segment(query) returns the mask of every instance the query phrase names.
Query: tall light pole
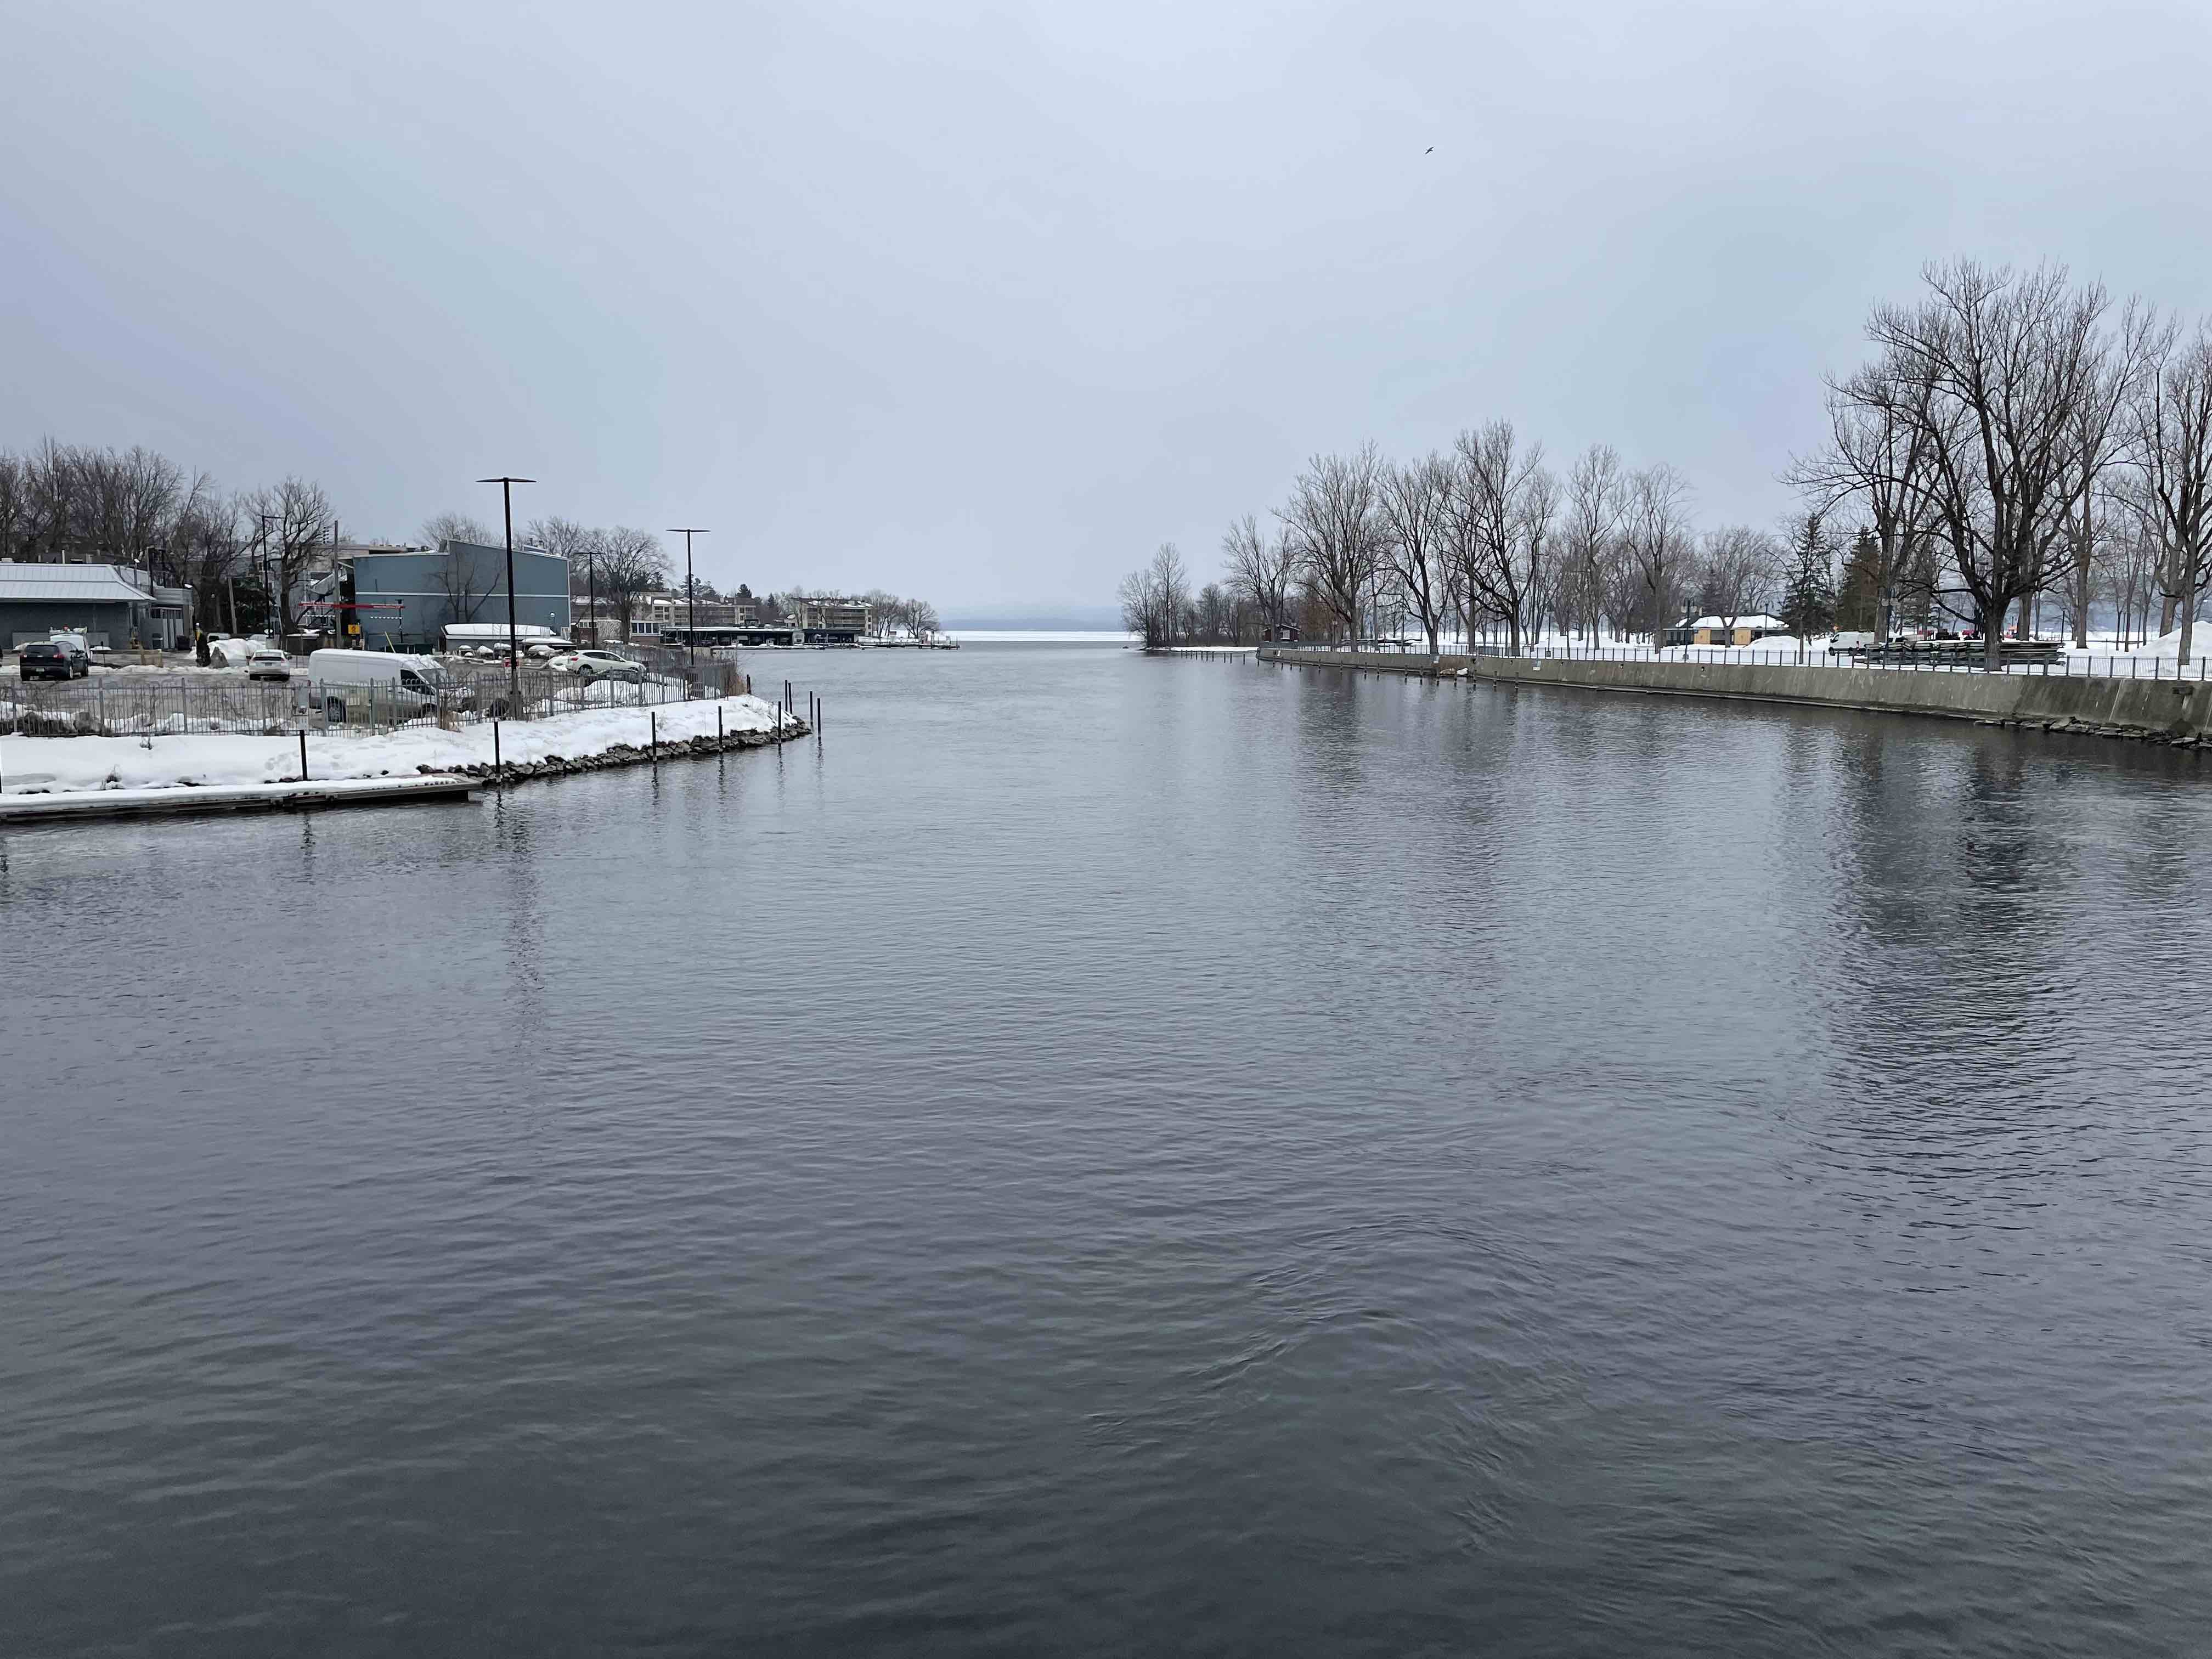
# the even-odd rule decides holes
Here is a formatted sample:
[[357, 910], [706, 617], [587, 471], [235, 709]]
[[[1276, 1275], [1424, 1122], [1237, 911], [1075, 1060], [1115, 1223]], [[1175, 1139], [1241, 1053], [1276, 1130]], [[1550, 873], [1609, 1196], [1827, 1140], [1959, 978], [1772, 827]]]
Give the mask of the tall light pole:
[[[264, 592], [264, 627], [267, 628], [270, 609], [276, 604], [274, 575], [271, 566], [269, 541], [269, 524], [272, 518], [282, 518], [281, 514], [263, 512], [257, 514], [261, 530], [261, 565]], [[285, 648], [283, 639], [283, 630], [280, 611], [278, 624], [280, 648]]]
[[593, 532], [592, 540], [586, 542], [585, 550], [587, 563], [587, 615], [591, 629], [591, 645], [595, 647], [599, 647], [596, 592], [596, 576], [597, 532]]
[[535, 483], [531, 479], [503, 476], [477, 480], [483, 483], [499, 483], [502, 489], [505, 531], [507, 594], [510, 641], [510, 691], [512, 705], [518, 709], [520, 702], [519, 670], [519, 636], [517, 629], [512, 521], [511, 489], [514, 484]]
[[712, 533], [705, 529], [671, 527], [668, 533], [683, 533], [686, 539], [687, 597], [687, 666], [696, 665], [696, 581], [692, 573], [692, 537], [697, 533]]

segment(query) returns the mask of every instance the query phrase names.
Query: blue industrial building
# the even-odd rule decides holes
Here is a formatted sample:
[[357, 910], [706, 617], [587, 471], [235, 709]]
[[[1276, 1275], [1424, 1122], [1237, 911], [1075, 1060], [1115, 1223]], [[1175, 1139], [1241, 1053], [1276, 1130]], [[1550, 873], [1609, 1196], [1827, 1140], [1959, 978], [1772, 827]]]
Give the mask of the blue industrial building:
[[[334, 562], [328, 599], [345, 643], [362, 648], [416, 651], [436, 649], [447, 623], [508, 622], [505, 549], [448, 540], [434, 549], [343, 551]], [[571, 623], [568, 562], [561, 556], [518, 548], [514, 554], [516, 623], [544, 627], [565, 636]]]

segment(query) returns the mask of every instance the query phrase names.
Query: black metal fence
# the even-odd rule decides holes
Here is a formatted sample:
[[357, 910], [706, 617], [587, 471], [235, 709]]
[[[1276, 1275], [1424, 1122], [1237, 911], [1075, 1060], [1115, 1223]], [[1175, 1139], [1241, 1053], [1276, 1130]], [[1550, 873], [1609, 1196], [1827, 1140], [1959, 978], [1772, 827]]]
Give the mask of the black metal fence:
[[0, 735], [149, 737], [202, 733], [270, 735], [341, 728], [380, 732], [424, 725], [456, 730], [484, 720], [529, 720], [594, 708], [643, 708], [735, 695], [749, 689], [748, 678], [732, 663], [703, 660], [695, 665], [655, 665], [637, 681], [605, 677], [587, 680], [530, 665], [511, 678], [505, 665], [449, 665], [441, 684], [313, 688], [302, 672], [288, 682], [253, 682], [222, 674], [96, 674], [84, 681], [0, 684]]
[[1999, 664], [1990, 670], [1982, 645], [1973, 641], [1936, 641], [1927, 644], [1880, 647], [1763, 651], [1757, 647], [1629, 647], [1551, 646], [1523, 650], [1522, 656], [1560, 659], [1742, 663], [1795, 666], [1854, 667], [1920, 672], [1990, 672], [2079, 678], [2198, 681], [2212, 678], [2212, 669], [2203, 658], [2185, 665], [2168, 657], [2069, 653], [2055, 646], [2008, 641], [2002, 644]]
[[[2105, 679], [2182, 680], [2195, 683], [2212, 680], [2212, 660], [2203, 655], [2186, 664], [2154, 655], [2072, 652], [2062, 647], [2006, 648], [1995, 672], [1988, 668], [1982, 647], [1972, 641], [1941, 641], [1929, 646], [1762, 650], [1756, 647], [1654, 647], [1644, 645], [1526, 644], [1516, 653], [1500, 644], [1478, 641], [1443, 653], [1447, 656], [1586, 661], [1688, 662], [1819, 667], [1858, 667], [1919, 672], [1996, 672]], [[1351, 652], [1352, 647], [1316, 641], [1284, 649]], [[1426, 651], [1407, 647], [1399, 654], [1426, 658]]]

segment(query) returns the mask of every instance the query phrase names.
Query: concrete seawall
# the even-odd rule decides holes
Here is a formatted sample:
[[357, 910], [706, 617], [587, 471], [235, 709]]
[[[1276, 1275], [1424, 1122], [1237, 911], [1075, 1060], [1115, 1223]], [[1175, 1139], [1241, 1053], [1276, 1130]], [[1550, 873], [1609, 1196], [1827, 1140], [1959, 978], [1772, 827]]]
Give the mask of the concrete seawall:
[[1466, 679], [1475, 682], [1753, 701], [1922, 715], [2074, 732], [2212, 749], [2212, 680], [2160, 680], [1870, 669], [1830, 665], [1439, 656], [1418, 653], [1328, 652], [1263, 646], [1260, 659], [1298, 665], [1337, 667]]

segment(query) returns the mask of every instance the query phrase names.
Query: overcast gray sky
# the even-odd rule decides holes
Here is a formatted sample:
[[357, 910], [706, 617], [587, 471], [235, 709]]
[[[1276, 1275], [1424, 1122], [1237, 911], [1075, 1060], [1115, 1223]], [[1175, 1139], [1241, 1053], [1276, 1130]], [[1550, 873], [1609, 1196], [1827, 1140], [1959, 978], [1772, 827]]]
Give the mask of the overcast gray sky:
[[1164, 538], [1210, 571], [1225, 520], [1279, 501], [1304, 457], [1370, 438], [1405, 454], [1505, 415], [1563, 458], [1594, 439], [1688, 473], [1702, 520], [1771, 520], [1789, 505], [1773, 474], [1819, 433], [1819, 376], [1852, 360], [1869, 301], [1908, 291], [1928, 257], [2056, 258], [2172, 307], [2206, 306], [2208, 17], [2203, 4], [1504, 5], [1132, 3], [1087, 6], [105, 3], [0, 0], [9, 96], [0, 103], [0, 442], [147, 443], [242, 485], [296, 471], [325, 483], [353, 530], [401, 535], [448, 507], [493, 515], [485, 472], [534, 475], [527, 510], [647, 527], [703, 524], [702, 574], [777, 586], [796, 578], [919, 592], [947, 607], [1099, 601]]

